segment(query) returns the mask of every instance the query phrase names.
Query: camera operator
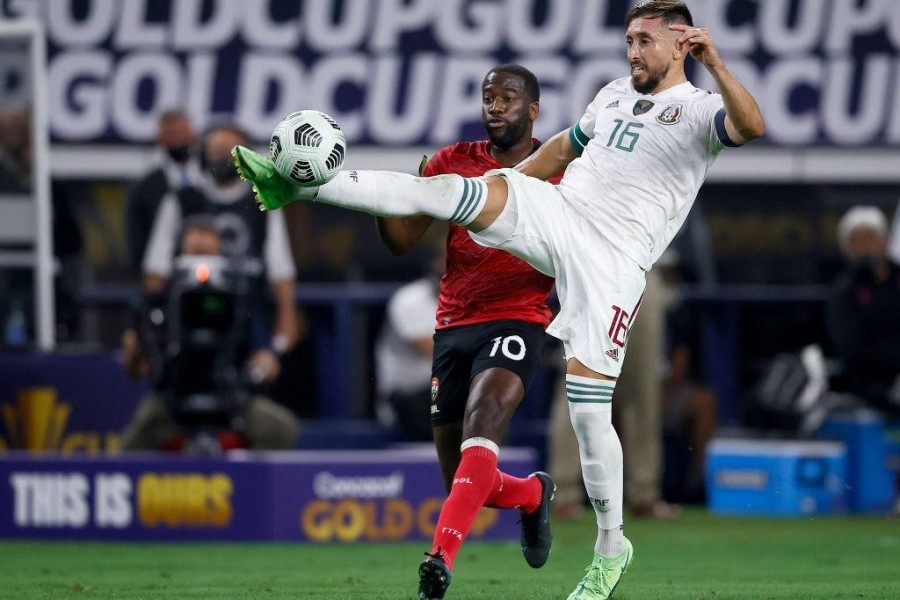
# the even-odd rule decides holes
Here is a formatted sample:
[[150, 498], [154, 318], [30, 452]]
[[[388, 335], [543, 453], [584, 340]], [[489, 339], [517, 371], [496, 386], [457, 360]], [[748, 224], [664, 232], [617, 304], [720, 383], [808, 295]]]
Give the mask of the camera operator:
[[[290, 411], [260, 393], [245, 394], [245, 383], [260, 384], [271, 383], [280, 373], [279, 357], [270, 347], [258, 308], [242, 274], [228, 279], [230, 271], [221, 252], [221, 235], [209, 216], [195, 216], [186, 220], [181, 238], [179, 263], [191, 266], [187, 273], [176, 271], [164, 293], [148, 296], [147, 317], [138, 328], [126, 331], [123, 338], [125, 368], [132, 377], [151, 376], [155, 389], [142, 400], [131, 422], [123, 433], [122, 448], [126, 450], [175, 449], [194, 442], [201, 431], [209, 438], [212, 430], [219, 448], [198, 451], [213, 452], [233, 446], [257, 449], [284, 449], [293, 448], [300, 423]], [[207, 399], [207, 405], [199, 409], [188, 401], [193, 398]]]
[[231, 259], [240, 259], [241, 267], [251, 278], [251, 290], [261, 294], [267, 278], [275, 303], [274, 324], [272, 330], [272, 347], [279, 355], [290, 351], [306, 333], [306, 322], [297, 306], [295, 298], [295, 267], [293, 263], [284, 216], [280, 211], [262, 212], [257, 210], [250, 185], [240, 180], [233, 166], [230, 152], [234, 145], [247, 143], [247, 137], [241, 130], [231, 124], [219, 124], [210, 128], [201, 139], [200, 157], [203, 174], [199, 187], [190, 186], [168, 193], [163, 200], [154, 221], [143, 263], [143, 287], [146, 294], [158, 294], [164, 290], [172, 273], [178, 233], [181, 229], [183, 220], [193, 215], [204, 214], [212, 217], [220, 233], [222, 254]]

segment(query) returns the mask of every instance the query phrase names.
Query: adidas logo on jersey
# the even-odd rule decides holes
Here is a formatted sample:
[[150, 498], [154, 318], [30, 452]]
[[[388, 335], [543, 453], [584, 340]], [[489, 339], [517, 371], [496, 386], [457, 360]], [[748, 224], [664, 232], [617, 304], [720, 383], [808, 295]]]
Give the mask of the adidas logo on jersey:
[[617, 362], [619, 361], [618, 350], [618, 348], [615, 348], [608, 350], [604, 353], [613, 360]]
[[617, 100], [613, 100], [615, 101], [611, 102], [607, 105], [606, 105], [605, 109], [617, 108], [619, 105], [619, 101]]

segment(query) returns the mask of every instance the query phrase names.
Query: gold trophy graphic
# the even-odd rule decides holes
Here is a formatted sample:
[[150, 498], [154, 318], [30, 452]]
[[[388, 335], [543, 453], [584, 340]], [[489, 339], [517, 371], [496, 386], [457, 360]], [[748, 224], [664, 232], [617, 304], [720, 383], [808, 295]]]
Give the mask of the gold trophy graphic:
[[19, 390], [15, 403], [2, 403], [2, 414], [7, 434], [7, 443], [11, 449], [23, 449], [35, 452], [56, 451], [61, 448], [64, 432], [71, 408], [68, 403], [58, 402], [56, 389], [50, 387], [36, 387]]

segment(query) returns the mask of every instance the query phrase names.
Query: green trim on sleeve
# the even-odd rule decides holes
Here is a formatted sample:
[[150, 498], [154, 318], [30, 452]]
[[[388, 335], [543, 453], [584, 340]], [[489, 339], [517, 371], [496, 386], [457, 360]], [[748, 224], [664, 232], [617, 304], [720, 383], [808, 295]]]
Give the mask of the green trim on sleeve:
[[578, 156], [580, 156], [589, 141], [589, 137], [581, 130], [580, 125], [576, 123], [569, 131], [569, 139]]

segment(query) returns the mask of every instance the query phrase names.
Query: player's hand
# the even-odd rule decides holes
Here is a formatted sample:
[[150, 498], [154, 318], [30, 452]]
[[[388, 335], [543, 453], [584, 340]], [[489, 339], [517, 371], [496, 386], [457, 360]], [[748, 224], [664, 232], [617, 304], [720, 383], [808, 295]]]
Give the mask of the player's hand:
[[709, 33], [706, 28], [690, 27], [685, 24], [671, 24], [668, 29], [681, 33], [677, 43], [685, 46], [687, 52], [695, 59], [708, 68], [712, 68], [720, 66], [723, 62]]
[[252, 381], [257, 384], [264, 383], [270, 383], [279, 375], [281, 366], [279, 359], [274, 351], [267, 349], [259, 349], [253, 353], [247, 362], [246, 367], [248, 373]]

